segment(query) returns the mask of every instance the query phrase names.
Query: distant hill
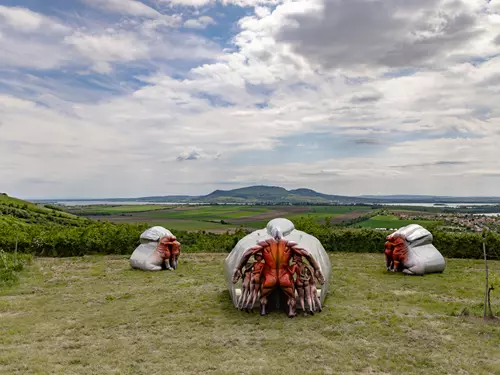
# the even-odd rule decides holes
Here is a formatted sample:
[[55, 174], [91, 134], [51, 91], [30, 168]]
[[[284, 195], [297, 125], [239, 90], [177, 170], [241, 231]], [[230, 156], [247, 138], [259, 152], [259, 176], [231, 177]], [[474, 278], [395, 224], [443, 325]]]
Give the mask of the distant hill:
[[418, 195], [374, 195], [352, 196], [332, 195], [320, 193], [311, 189], [303, 188], [288, 190], [282, 187], [258, 185], [229, 190], [216, 190], [207, 195], [199, 196], [180, 195], [154, 196], [149, 196], [134, 198], [77, 199], [54, 200], [36, 200], [40, 203], [74, 201], [106, 201], [115, 203], [126, 202], [186, 203], [255, 204], [368, 204], [409, 203], [428, 203], [432, 204], [439, 203], [500, 203], [500, 197], [461, 197]]
[[229, 203], [252, 204], [260, 204], [264, 203], [283, 204], [322, 204], [326, 204], [339, 203], [343, 204], [370, 203], [377, 200], [364, 198], [322, 194], [310, 189], [303, 189], [287, 190], [283, 187], [259, 185], [229, 190], [216, 190], [209, 194], [204, 196], [174, 196], [152, 197], [143, 197], [130, 200], [157, 202], [201, 203]]
[[370, 199], [387, 202], [398, 203], [469, 203], [473, 204], [486, 203], [496, 203], [500, 204], [500, 197], [485, 197], [469, 196], [463, 197], [443, 196], [421, 195], [362, 195], [361, 198]]

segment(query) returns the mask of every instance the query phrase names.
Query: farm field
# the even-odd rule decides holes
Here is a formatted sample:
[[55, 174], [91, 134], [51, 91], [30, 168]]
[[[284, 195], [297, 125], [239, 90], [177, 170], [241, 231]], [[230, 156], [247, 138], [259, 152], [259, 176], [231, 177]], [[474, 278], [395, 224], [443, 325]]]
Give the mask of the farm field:
[[426, 227], [430, 225], [438, 224], [440, 222], [429, 220], [402, 220], [395, 216], [391, 215], [377, 215], [365, 221], [356, 224], [353, 226], [358, 226], [364, 228], [380, 228], [395, 229], [411, 224], [418, 224]]
[[329, 217], [332, 223], [339, 223], [343, 220], [349, 220], [372, 212], [372, 208], [365, 206], [270, 206], [228, 205], [219, 206], [215, 205], [203, 206], [178, 206], [162, 207], [157, 205], [131, 206], [124, 205], [122, 206], [88, 206], [69, 209], [72, 213], [84, 215], [97, 220], [107, 220], [118, 223], [144, 222], [153, 225], [161, 225], [176, 230], [188, 230], [192, 231], [205, 230], [216, 232], [231, 230], [241, 227], [255, 229], [264, 227], [269, 220], [276, 217], [284, 217], [293, 221], [301, 217], [311, 217], [319, 222], [323, 222]]
[[[478, 260], [448, 260], [445, 273], [414, 277], [386, 273], [382, 254], [331, 254], [333, 270], [330, 292], [322, 312], [313, 316], [299, 316], [291, 320], [278, 311], [262, 318], [257, 312], [248, 314], [232, 307], [221, 268], [226, 254], [182, 254], [178, 271], [150, 273], [130, 269], [126, 256], [89, 256], [74, 258], [39, 258], [22, 273], [19, 285], [0, 291], [0, 374], [148, 374], [152, 373], [193, 374], [259, 374], [263, 373], [290, 374], [423, 374], [500, 374], [500, 323], [481, 320], [484, 279], [483, 263]], [[492, 302], [495, 314], [500, 314], [500, 305], [495, 291]], [[490, 261], [490, 269], [493, 274], [500, 272], [500, 262]]]

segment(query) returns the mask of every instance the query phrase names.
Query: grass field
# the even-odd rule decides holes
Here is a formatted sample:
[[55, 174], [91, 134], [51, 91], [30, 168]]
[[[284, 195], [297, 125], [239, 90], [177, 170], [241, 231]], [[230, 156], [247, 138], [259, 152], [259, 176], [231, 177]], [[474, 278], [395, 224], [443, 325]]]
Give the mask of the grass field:
[[437, 223], [436, 221], [422, 220], [402, 220], [395, 216], [389, 215], [378, 215], [373, 217], [368, 220], [355, 224], [355, 226], [359, 226], [365, 228], [385, 228], [389, 229], [393, 228], [395, 229], [411, 224], [417, 224], [421, 225], [425, 227]]
[[113, 214], [120, 213], [139, 212], [143, 212], [168, 209], [172, 207], [167, 205], [151, 204], [146, 204], [144, 205], [102, 205], [84, 206], [81, 208], [72, 209], [75, 211], [80, 213], [84, 213], [90, 211], [97, 213], [106, 213]]
[[[472, 260], [449, 260], [445, 273], [416, 277], [385, 273], [381, 254], [335, 254], [331, 256], [333, 271], [330, 291], [323, 313], [290, 319], [278, 311], [261, 318], [257, 313], [247, 314], [233, 308], [226, 290], [222, 270], [225, 254], [183, 254], [177, 272], [147, 273], [130, 269], [126, 256], [63, 258], [40, 258], [23, 273], [19, 286], [0, 290], [0, 374], [13, 374], [292, 374], [500, 374], [500, 325], [498, 321], [484, 321], [477, 317], [482, 313], [483, 284], [483, 262]], [[490, 262], [490, 271], [497, 276], [500, 272], [500, 262]], [[496, 313], [500, 313], [500, 299], [494, 291], [493, 302]]]

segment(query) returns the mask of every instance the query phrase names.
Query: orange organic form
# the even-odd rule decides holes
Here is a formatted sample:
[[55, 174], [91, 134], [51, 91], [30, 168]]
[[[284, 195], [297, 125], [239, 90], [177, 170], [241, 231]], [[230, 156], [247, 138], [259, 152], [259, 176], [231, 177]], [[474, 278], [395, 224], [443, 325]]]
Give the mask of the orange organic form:
[[394, 263], [393, 262], [393, 255], [394, 245], [389, 241], [387, 241], [384, 246], [384, 251], [386, 262], [386, 266], [387, 270], [392, 270], [393, 268]]
[[253, 309], [254, 306], [260, 292], [262, 272], [264, 268], [265, 263], [262, 263], [263, 257], [262, 255], [258, 253], [254, 255], [256, 261], [253, 265], [251, 274], [250, 287], [250, 291], [246, 305], [246, 309], [248, 312], [248, 308]]
[[386, 263], [389, 270], [394, 272], [398, 271], [402, 271], [404, 264], [407, 260], [408, 256], [408, 248], [404, 237], [400, 234], [396, 234], [388, 235], [384, 250], [386, 257]]
[[292, 256], [296, 255], [305, 257], [314, 269], [314, 275], [322, 285], [325, 281], [318, 264], [308, 251], [302, 248], [298, 247], [298, 244], [292, 241], [285, 240], [279, 230], [275, 230], [272, 238], [260, 241], [254, 246], [247, 250], [243, 255], [240, 262], [236, 267], [233, 274], [233, 283], [236, 283], [242, 275], [242, 270], [252, 255], [261, 255], [264, 261], [263, 268], [260, 274], [260, 295], [261, 315], [265, 315], [268, 301], [268, 297], [273, 290], [277, 288], [284, 292], [287, 298], [288, 316], [292, 317], [296, 316], [295, 283], [290, 268], [290, 261]]
[[248, 299], [251, 298], [250, 285], [252, 276], [253, 266], [255, 264], [247, 264], [243, 273], [242, 279], [242, 283], [241, 294], [238, 300], [237, 305], [238, 309], [242, 309]]
[[295, 284], [299, 297], [299, 302], [303, 311], [306, 312], [304, 300], [307, 300], [307, 304], [309, 308], [309, 313], [313, 316], [315, 311], [322, 311], [321, 302], [317, 293], [316, 283], [313, 270], [309, 265], [303, 263], [302, 256], [294, 255], [293, 259], [295, 263], [290, 267], [290, 271], [295, 277]]
[[158, 245], [156, 249], [157, 254], [164, 260], [163, 266], [167, 269], [176, 269], [178, 265], [178, 259], [180, 255], [181, 249], [181, 244], [177, 241], [175, 236], [165, 236], [161, 238]]

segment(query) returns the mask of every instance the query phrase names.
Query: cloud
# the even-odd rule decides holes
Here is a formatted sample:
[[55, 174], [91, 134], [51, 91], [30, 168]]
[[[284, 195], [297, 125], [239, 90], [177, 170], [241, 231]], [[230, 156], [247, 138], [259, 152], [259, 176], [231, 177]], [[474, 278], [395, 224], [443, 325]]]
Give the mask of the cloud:
[[277, 33], [277, 40], [290, 44], [294, 50], [313, 63], [329, 68], [360, 66], [397, 68], [432, 65], [449, 56], [460, 52], [484, 31], [478, 16], [465, 4], [459, 1], [424, 0], [403, 2], [394, 0], [384, 1], [354, 0], [328, 0], [307, 11], [288, 14]]
[[354, 140], [354, 143], [362, 145], [374, 145], [379, 144], [379, 141], [377, 139], [373, 138], [362, 138]]
[[184, 22], [184, 27], [188, 28], [199, 29], [204, 29], [208, 27], [210, 25], [215, 25], [216, 23], [213, 18], [212, 18], [208, 16], [202, 16], [197, 19], [190, 19]]
[[136, 38], [135, 34], [129, 33], [108, 34], [100, 35], [91, 35], [78, 32], [64, 38], [64, 42], [68, 45], [72, 46], [78, 53], [92, 60], [100, 62], [123, 61], [132, 61], [146, 58], [149, 54], [149, 50], [146, 44]]
[[202, 154], [198, 151], [195, 149], [189, 151], [181, 153], [176, 159], [177, 161], [196, 160], [203, 158]]
[[469, 163], [466, 161], [432, 161], [434, 162], [420, 163], [414, 164], [398, 165], [390, 166], [393, 168], [399, 169], [418, 168], [436, 166], [451, 166], [464, 165]]
[[190, 7], [200, 7], [215, 3], [215, 0], [157, 0], [161, 3], [165, 3], [169, 5], [174, 5]]
[[139, 1], [131, 0], [81, 0], [85, 3], [94, 7], [112, 12], [114, 12], [125, 15], [138, 16], [153, 17], [153, 18], [162, 16], [159, 12], [143, 3]]
[[8, 7], [0, 5], [0, 19], [4, 22], [0, 22], [0, 30], [7, 27], [22, 33], [26, 33], [39, 32], [43, 33], [52, 32], [62, 32], [67, 31], [66, 27], [56, 22], [45, 16], [22, 7]]
[[[28, 21], [24, 27], [9, 21], [1, 23], [0, 50], [7, 51], [0, 60], [0, 111], [1, 115], [0, 162], [2, 189], [15, 196], [126, 196], [205, 193], [220, 187], [264, 183], [292, 188], [306, 186], [327, 193], [351, 195], [376, 193], [395, 194], [498, 195], [500, 125], [499, 90], [500, 48], [494, 41], [500, 33], [499, 16], [491, 3], [480, 7], [476, 2], [412, 1], [365, 2], [360, 1], [231, 2], [231, 8], [220, 8], [219, 26], [194, 31], [180, 26], [189, 19], [210, 24], [211, 6], [184, 7], [154, 0], [148, 2], [161, 16], [130, 3], [99, 1], [84, 9], [85, 17], [73, 16], [77, 12], [57, 13], [57, 18], [29, 10], [40, 23]], [[58, 183], [33, 185], [26, 181], [50, 181]], [[176, 175], [175, 184], [169, 184], [172, 175]]]
[[382, 94], [377, 92], [372, 92], [374, 93], [362, 93], [356, 94], [352, 97], [351, 102], [354, 103], [366, 103], [379, 101], [383, 96]]
[[[163, 15], [159, 18], [148, 19], [132, 22], [126, 19], [121, 20], [113, 27], [78, 18], [75, 22], [84, 23], [79, 27], [69, 27], [56, 20], [24, 8], [12, 8], [0, 6], [0, 17], [8, 21], [0, 25], [0, 49], [6, 53], [0, 61], [0, 68], [28, 68], [40, 70], [47, 70], [65, 67], [83, 72], [94, 72], [102, 74], [109, 74], [115, 69], [117, 64], [131, 63], [152, 68], [160, 61], [181, 59], [190, 60], [204, 60], [212, 58], [218, 54], [218, 46], [202, 36], [177, 32], [170, 29], [180, 23], [179, 15]], [[114, 6], [124, 3], [99, 1], [95, 4]], [[200, 22], [209, 23], [209, 17], [201, 16]]]

